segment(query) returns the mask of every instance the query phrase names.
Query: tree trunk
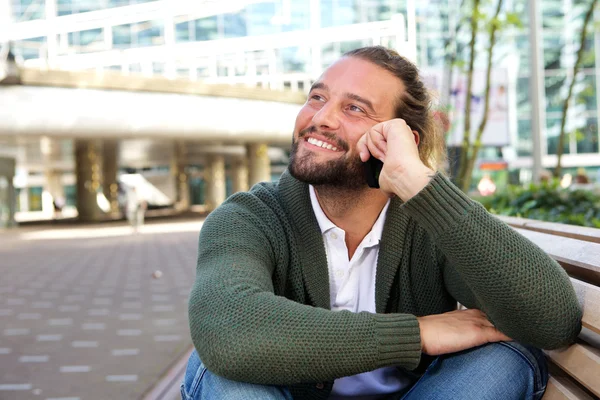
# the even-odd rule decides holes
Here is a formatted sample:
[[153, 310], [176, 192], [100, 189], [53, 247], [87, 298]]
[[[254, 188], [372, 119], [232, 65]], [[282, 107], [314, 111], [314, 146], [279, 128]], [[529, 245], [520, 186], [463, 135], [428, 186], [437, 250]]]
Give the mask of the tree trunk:
[[[455, 18], [459, 21], [455, 25], [450, 27], [450, 34], [444, 43], [445, 56], [446, 62], [440, 92], [440, 103], [442, 107], [450, 107], [449, 100], [452, 89], [452, 81], [454, 69], [454, 65], [456, 61], [458, 50], [458, 45], [457, 40], [458, 34], [462, 26], [468, 22], [467, 16], [460, 17], [461, 10], [464, 6], [465, 0], [461, 0], [460, 4], [458, 7], [458, 13]], [[449, 17], [449, 26], [450, 22], [450, 14]]]
[[476, 57], [475, 50], [478, 30], [479, 10], [480, 0], [473, 0], [473, 13], [471, 19], [471, 37], [469, 47], [470, 48], [469, 63], [467, 79], [467, 86], [465, 94], [464, 131], [464, 135], [462, 145], [462, 151], [457, 180], [462, 185], [469, 156], [471, 119], [471, 101], [473, 77], [474, 63]]
[[493, 60], [493, 52], [496, 42], [496, 35], [498, 28], [498, 18], [502, 8], [503, 0], [498, 0], [497, 6], [490, 30], [490, 41], [487, 54], [487, 63], [485, 91], [484, 113], [477, 130], [476, 139], [473, 146], [472, 153], [467, 163], [465, 174], [462, 181], [462, 190], [466, 193], [469, 189], [471, 183], [473, 171], [481, 145], [481, 141], [487, 122], [489, 112], [491, 75]]
[[559, 138], [557, 152], [557, 163], [554, 172], [555, 177], [560, 178], [562, 168], [561, 164], [566, 133], [565, 130], [566, 123], [569, 106], [572, 96], [574, 87], [576, 82], [576, 76], [580, 69], [583, 58], [583, 55], [585, 51], [585, 43], [587, 36], [587, 29], [589, 24], [592, 19], [595, 7], [599, 0], [592, 0], [584, 20], [580, 36], [580, 47], [578, 50], [575, 64], [573, 68], [573, 74], [572, 79], [569, 85], [567, 96], [563, 104]]

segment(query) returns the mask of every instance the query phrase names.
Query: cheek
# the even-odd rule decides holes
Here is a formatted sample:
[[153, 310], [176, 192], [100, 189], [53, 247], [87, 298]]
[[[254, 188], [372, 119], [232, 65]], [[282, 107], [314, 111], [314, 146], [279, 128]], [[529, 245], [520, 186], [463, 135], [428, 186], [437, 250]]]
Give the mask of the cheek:
[[349, 132], [348, 138], [347, 140], [349, 145], [352, 152], [356, 152], [357, 144], [360, 139], [370, 128], [370, 126], [362, 124], [356, 124], [349, 123], [351, 124], [346, 125], [347, 132]]
[[300, 110], [297, 116], [295, 123], [295, 131], [298, 132], [301, 130], [307, 128], [311, 124], [312, 118], [314, 114], [314, 110], [308, 105], [304, 105]]

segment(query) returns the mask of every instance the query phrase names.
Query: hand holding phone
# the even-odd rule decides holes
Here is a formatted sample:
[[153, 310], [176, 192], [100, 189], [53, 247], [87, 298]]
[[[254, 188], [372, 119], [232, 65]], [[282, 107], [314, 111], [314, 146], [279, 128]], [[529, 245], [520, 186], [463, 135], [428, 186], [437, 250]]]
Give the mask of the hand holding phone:
[[[382, 189], [390, 196], [390, 189], [399, 197], [405, 201], [414, 195], [429, 181], [433, 171], [426, 167], [420, 159], [418, 147], [420, 142], [420, 135], [416, 130], [412, 130], [403, 119], [397, 118], [392, 120], [382, 122], [371, 127], [360, 139], [357, 144], [359, 151], [360, 157], [363, 162], [365, 173], [365, 178], [369, 187]], [[401, 176], [395, 175], [382, 177], [383, 163], [378, 157], [385, 159], [390, 173], [394, 174], [394, 171], [404, 171]], [[400, 179], [394, 187], [390, 187], [389, 179]], [[383, 189], [379, 185], [380, 178], [385, 180]]]

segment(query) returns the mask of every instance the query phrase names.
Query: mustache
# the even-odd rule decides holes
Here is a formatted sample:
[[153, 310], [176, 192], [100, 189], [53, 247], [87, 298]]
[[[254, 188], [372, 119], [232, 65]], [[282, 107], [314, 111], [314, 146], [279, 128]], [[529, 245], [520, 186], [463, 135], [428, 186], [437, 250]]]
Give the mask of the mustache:
[[349, 149], [347, 142], [341, 139], [334, 134], [329, 132], [319, 132], [317, 128], [313, 125], [299, 132], [298, 138], [301, 139], [308, 134], [314, 133], [318, 133], [318, 134], [335, 143], [338, 149], [342, 149], [347, 152]]

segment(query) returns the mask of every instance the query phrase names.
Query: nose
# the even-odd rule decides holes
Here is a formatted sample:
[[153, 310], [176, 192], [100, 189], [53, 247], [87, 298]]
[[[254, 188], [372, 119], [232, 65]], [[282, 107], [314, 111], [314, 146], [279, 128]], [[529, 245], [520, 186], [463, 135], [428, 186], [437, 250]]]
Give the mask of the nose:
[[337, 114], [337, 110], [335, 106], [332, 102], [326, 102], [313, 116], [312, 121], [316, 127], [320, 129], [327, 130], [335, 130], [339, 128], [339, 117]]

